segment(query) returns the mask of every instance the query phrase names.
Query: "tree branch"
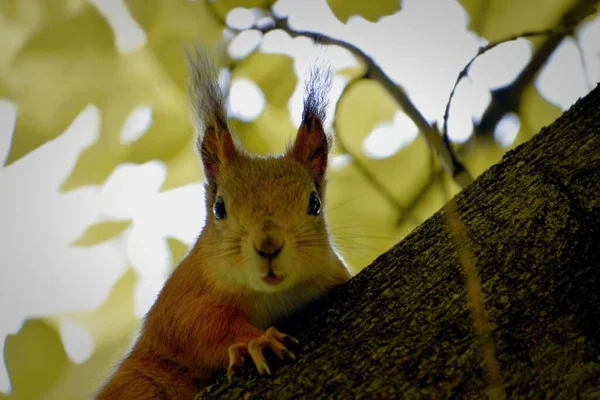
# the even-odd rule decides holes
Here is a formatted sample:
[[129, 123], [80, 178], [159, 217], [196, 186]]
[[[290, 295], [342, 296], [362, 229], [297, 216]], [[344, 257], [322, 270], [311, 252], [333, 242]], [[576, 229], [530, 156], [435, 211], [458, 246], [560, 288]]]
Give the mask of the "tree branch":
[[[456, 214], [463, 223], [461, 237], [468, 237], [470, 250], [477, 258], [477, 271], [485, 297], [485, 314], [490, 325], [484, 330], [494, 342], [504, 389], [508, 398], [533, 399], [594, 399], [599, 395], [600, 363], [600, 243], [600, 135], [600, 85], [551, 125], [505, 156], [453, 199]], [[458, 247], [449, 232], [445, 207], [343, 286], [276, 327], [300, 340], [300, 346], [294, 349], [298, 361], [277, 365], [273, 356], [273, 376], [259, 376], [251, 366], [229, 386], [224, 376], [200, 394], [199, 399], [242, 398], [248, 399], [413, 398], [455, 399], [459, 398], [480, 399], [490, 395], [486, 364], [474, 329], [471, 306], [467, 300], [463, 269], [457, 261]]]
[[[576, 27], [584, 20], [595, 11], [597, 0], [578, 0], [563, 16], [556, 28], [535, 32], [528, 32], [493, 43], [485, 47], [494, 47], [498, 44], [517, 39], [520, 37], [547, 36], [545, 42], [537, 49], [529, 62], [513, 82], [507, 86], [491, 91], [492, 101], [483, 114], [479, 123], [476, 127], [476, 134], [491, 135], [499, 122], [508, 112], [518, 112], [524, 90], [537, 75], [553, 52], [567, 35], [571, 35]], [[459, 75], [459, 80], [466, 75], [467, 66]], [[480, 50], [475, 58], [484, 53]], [[445, 138], [447, 129], [443, 128]]]

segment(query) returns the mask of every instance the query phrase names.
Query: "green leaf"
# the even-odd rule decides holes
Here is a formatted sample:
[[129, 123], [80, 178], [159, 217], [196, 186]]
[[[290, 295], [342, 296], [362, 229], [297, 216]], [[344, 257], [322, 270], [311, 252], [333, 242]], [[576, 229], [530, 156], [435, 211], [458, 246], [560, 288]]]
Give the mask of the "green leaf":
[[66, 354], [60, 338], [56, 330], [49, 323], [39, 319], [27, 320], [17, 335], [8, 335], [5, 344], [5, 360], [12, 386], [11, 399], [38, 399], [51, 388], [71, 364]]
[[96, 348], [101, 348], [105, 346], [111, 346], [112, 342], [119, 341], [123, 338], [133, 333], [133, 329], [137, 326], [139, 322], [134, 312], [134, 290], [138, 281], [138, 277], [134, 269], [129, 268], [116, 283], [112, 289], [105, 302], [95, 310], [87, 311], [75, 312], [54, 317], [56, 323], [65, 317], [79, 324], [89, 332], [93, 339]]
[[347, 23], [350, 17], [354, 15], [358, 15], [371, 22], [377, 22], [380, 18], [394, 14], [400, 10], [400, 0], [379, 0], [375, 1], [353, 0], [327, 0], [329, 6], [337, 18], [343, 23]]
[[565, 11], [571, 7], [573, 2], [569, 0], [548, 1], [544, 0], [530, 0], [526, 1], [512, 0], [458, 0], [470, 16], [469, 29], [490, 41], [494, 41], [527, 31], [542, 30], [555, 27]]
[[6, 163], [10, 164], [63, 132], [79, 112], [88, 104], [98, 99], [114, 67], [116, 52], [113, 41], [113, 33], [105, 20], [94, 7], [88, 4], [75, 14], [64, 14], [45, 22], [29, 39], [17, 55], [10, 69], [10, 80], [3, 83], [7, 86], [9, 98], [18, 105], [18, 115], [11, 150]]
[[[84, 399], [94, 398], [94, 395], [113, 369], [124, 356], [139, 325], [139, 321], [134, 314], [134, 290], [138, 277], [133, 269], [128, 269], [114, 286], [105, 303], [96, 310], [71, 313], [48, 318], [56, 327], [65, 319], [78, 324], [91, 335], [94, 345], [94, 351], [90, 358], [81, 364], [75, 364], [69, 361], [68, 367], [64, 369], [60, 377], [51, 388], [44, 393], [43, 400]], [[42, 352], [38, 357], [45, 357]], [[49, 369], [46, 374], [52, 373]]]
[[162, 191], [164, 191], [186, 185], [191, 183], [203, 181], [204, 179], [203, 171], [199, 156], [194, 143], [187, 143], [179, 153], [169, 159], [165, 164], [167, 171], [165, 179], [160, 189]]
[[562, 115], [561, 109], [544, 99], [533, 84], [529, 84], [525, 89], [522, 96], [519, 112], [520, 124], [520, 131], [512, 147], [514, 147], [528, 140], [534, 135], [538, 133], [543, 127], [549, 125]]
[[243, 145], [249, 152], [264, 155], [271, 153], [280, 153], [284, 151], [286, 146], [298, 129], [293, 126], [288, 106], [289, 101], [296, 88], [298, 80], [294, 72], [294, 61], [290, 56], [279, 54], [267, 54], [255, 51], [232, 71], [232, 79], [243, 77], [254, 81], [264, 94], [266, 100], [264, 110], [255, 121], [248, 123], [233, 119], [230, 123], [230, 127], [239, 137]]
[[269, 54], [258, 52], [253, 53], [240, 64], [232, 71], [232, 80], [236, 78], [244, 77], [254, 81], [259, 86], [268, 102], [278, 108], [287, 108], [289, 100], [295, 89], [297, 84], [297, 78], [293, 70], [294, 61], [290, 56], [281, 54]]
[[[339, 101], [336, 115], [338, 143], [342, 142], [354, 158], [346, 168], [328, 167], [329, 184], [327, 195], [327, 213], [333, 235], [333, 239], [355, 271], [359, 270], [413, 229], [424, 215], [428, 216], [434, 213], [443, 202], [435, 195], [426, 201], [423, 209], [412, 212], [418, 218], [397, 228], [396, 222], [401, 215], [400, 206], [408, 206], [427, 183], [430, 177], [428, 145], [420, 135], [414, 142], [393, 156], [379, 160], [370, 159], [363, 151], [362, 144], [366, 137], [382, 122], [391, 122], [399, 109], [397, 104], [381, 86], [378, 82], [368, 79], [362, 79], [349, 88]], [[372, 178], [364, 175], [361, 170], [368, 170], [393, 198], [395, 204], [390, 204], [372, 184]], [[352, 215], [352, 223], [348, 222], [348, 215]], [[350, 199], [348, 193], [358, 194]], [[341, 152], [341, 148], [337, 147], [335, 152]]]
[[290, 143], [298, 129], [292, 123], [290, 114], [287, 108], [281, 108], [274, 106], [270, 103], [266, 103], [264, 111], [256, 120], [251, 123], [247, 123], [237, 120], [230, 120], [230, 127], [239, 137], [244, 148], [252, 153], [262, 155], [284, 153], [286, 144]]
[[214, 9], [215, 14], [219, 16], [223, 20], [225, 20], [228, 13], [232, 10], [239, 7], [248, 8], [255, 8], [268, 9], [277, 1], [275, 0], [215, 0], [210, 2], [210, 4]]
[[177, 239], [172, 237], [168, 237], [167, 242], [171, 252], [172, 258], [172, 267], [174, 268], [183, 258], [188, 252], [189, 248], [186, 244], [181, 241]]
[[146, 0], [124, 0], [135, 20], [140, 24], [146, 33], [148, 41], [147, 45], [162, 68], [163, 72], [167, 74], [171, 81], [181, 92], [185, 94], [185, 78], [187, 73], [183, 49], [197, 43], [210, 47], [222, 38], [222, 31], [224, 27], [214, 16], [210, 8], [212, 2], [198, 0], [192, 1]]
[[339, 101], [336, 118], [337, 120], [338, 135], [340, 135], [344, 143], [353, 154], [362, 154], [362, 145], [363, 141], [377, 125], [383, 122], [391, 122], [399, 108], [394, 99], [382, 88], [381, 84], [374, 80], [370, 79], [361, 79], [348, 89], [345, 94]]
[[[164, 0], [130, 0], [126, 3], [135, 19], [141, 24], [147, 34], [147, 46], [133, 53], [121, 56], [112, 73], [112, 80], [106, 84], [104, 97], [98, 105], [103, 115], [102, 131], [98, 143], [82, 152], [73, 172], [61, 189], [68, 190], [84, 184], [102, 184], [118, 163], [129, 162], [141, 163], [153, 160], [161, 160], [168, 166], [177, 165], [177, 158], [189, 147], [193, 147], [194, 135], [190, 120], [186, 89], [186, 71], [184, 49], [197, 42], [207, 45], [215, 43], [221, 36], [222, 26], [213, 18], [205, 1], [181, 2], [174, 3]], [[123, 125], [130, 112], [143, 103], [152, 107], [153, 120], [151, 128], [135, 143], [123, 144], [119, 136]], [[194, 173], [175, 178], [175, 174], [168, 172], [168, 179], [163, 188], [188, 183], [196, 179], [198, 175]]]
[[126, 221], [105, 221], [89, 226], [86, 230], [77, 240], [73, 242], [73, 245], [82, 247], [95, 245], [119, 235], [120, 234], [131, 225], [131, 219]]

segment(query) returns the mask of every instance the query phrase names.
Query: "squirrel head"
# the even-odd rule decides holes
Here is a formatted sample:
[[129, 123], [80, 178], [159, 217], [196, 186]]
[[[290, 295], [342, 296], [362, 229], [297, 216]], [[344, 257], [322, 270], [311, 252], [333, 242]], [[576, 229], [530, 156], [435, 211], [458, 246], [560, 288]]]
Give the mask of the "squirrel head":
[[330, 244], [323, 212], [324, 203], [325, 173], [329, 148], [329, 141], [319, 120], [315, 118], [302, 123], [292, 147], [284, 155], [273, 157], [253, 157], [238, 149], [229, 131], [208, 129], [201, 143], [201, 156], [207, 178], [206, 197], [207, 219], [205, 230], [212, 243], [211, 248], [215, 252], [214, 271], [229, 284], [247, 285], [249, 289], [260, 292], [274, 292], [287, 289], [297, 283], [314, 277], [315, 273], [337, 259]]
[[254, 292], [271, 293], [283, 291], [317, 276], [334, 274], [342, 265], [330, 242], [323, 210], [325, 198], [325, 175], [331, 142], [323, 127], [326, 104], [324, 93], [329, 78], [315, 69], [309, 79], [304, 102], [303, 120], [293, 143], [283, 155], [264, 157], [250, 156], [238, 146], [227, 125], [223, 102], [223, 96], [214, 80], [206, 80], [206, 67], [196, 61], [190, 64], [194, 80], [192, 98], [201, 102], [193, 104], [202, 123], [203, 134], [197, 143], [207, 180], [206, 189], [207, 221], [200, 241], [205, 244], [199, 251], [204, 253], [213, 279], [227, 287], [243, 287]]

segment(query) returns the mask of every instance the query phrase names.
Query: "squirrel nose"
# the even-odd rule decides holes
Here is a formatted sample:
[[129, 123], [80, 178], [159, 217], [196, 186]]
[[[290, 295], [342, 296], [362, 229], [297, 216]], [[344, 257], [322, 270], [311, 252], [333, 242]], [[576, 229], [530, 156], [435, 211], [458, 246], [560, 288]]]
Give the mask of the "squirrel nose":
[[254, 244], [255, 251], [262, 257], [268, 260], [272, 260], [280, 254], [283, 248], [284, 244], [283, 239], [275, 237], [268, 236], [257, 243]]

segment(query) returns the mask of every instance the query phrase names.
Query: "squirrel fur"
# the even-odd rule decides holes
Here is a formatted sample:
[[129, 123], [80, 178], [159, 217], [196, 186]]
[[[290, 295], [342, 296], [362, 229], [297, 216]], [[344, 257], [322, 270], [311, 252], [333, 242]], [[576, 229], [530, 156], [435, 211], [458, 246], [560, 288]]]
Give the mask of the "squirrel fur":
[[220, 373], [226, 370], [230, 378], [241, 370], [243, 358], [250, 358], [260, 373], [271, 373], [261, 350], [268, 348], [282, 359], [295, 358], [285, 345], [294, 339], [272, 327], [280, 318], [288, 316], [350, 278], [349, 270], [333, 249], [323, 211], [325, 195], [325, 175], [331, 142], [323, 127], [327, 103], [328, 75], [316, 69], [312, 71], [306, 87], [302, 122], [293, 144], [280, 156], [256, 157], [245, 153], [236, 143], [228, 127], [224, 94], [218, 84], [216, 67], [204, 52], [198, 49], [187, 57], [190, 72], [189, 93], [199, 133], [198, 147], [207, 180], [205, 202], [207, 214], [206, 223], [197, 241], [166, 282], [155, 303], [146, 316], [140, 335], [132, 349], [97, 394], [98, 400], [191, 399]]

